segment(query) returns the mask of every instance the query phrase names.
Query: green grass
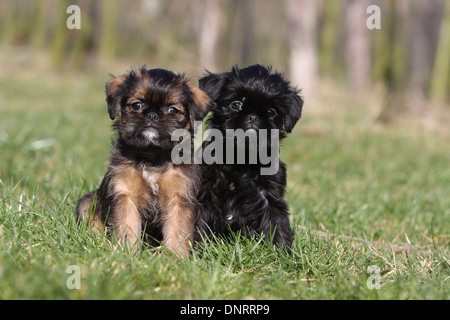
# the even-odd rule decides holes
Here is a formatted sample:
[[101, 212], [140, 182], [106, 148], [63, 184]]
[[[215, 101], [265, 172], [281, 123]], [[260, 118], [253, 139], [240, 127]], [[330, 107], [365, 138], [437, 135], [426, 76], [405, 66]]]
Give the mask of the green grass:
[[[336, 102], [339, 106], [324, 113], [312, 112], [314, 106], [305, 105], [304, 117], [292, 134], [283, 144], [281, 156], [288, 166], [288, 186], [287, 199], [293, 213], [291, 218], [295, 233], [293, 252], [290, 256], [269, 247], [257, 239], [244, 239], [238, 236], [227, 244], [219, 240], [206, 246], [203, 252], [184, 260], [178, 260], [164, 248], [146, 248], [134, 254], [120, 247], [116, 241], [89, 233], [77, 227], [73, 214], [76, 201], [84, 193], [97, 187], [104, 174], [109, 155], [111, 128], [104, 101], [103, 85], [108, 76], [74, 77], [0, 77], [0, 299], [444, 299], [449, 299], [450, 260], [449, 255], [450, 229], [450, 143], [445, 137], [411, 128], [400, 127], [380, 128], [363, 124], [364, 117], [350, 99]], [[81, 289], [70, 290], [65, 283], [72, 274], [65, 271], [72, 265], [80, 267]], [[381, 289], [370, 289], [366, 284], [371, 274], [366, 270], [373, 264], [381, 270]]]

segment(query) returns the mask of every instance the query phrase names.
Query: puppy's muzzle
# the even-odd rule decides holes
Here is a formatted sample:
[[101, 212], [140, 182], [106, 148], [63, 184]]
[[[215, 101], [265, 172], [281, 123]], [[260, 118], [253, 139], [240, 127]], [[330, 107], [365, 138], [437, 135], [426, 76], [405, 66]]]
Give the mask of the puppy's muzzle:
[[155, 112], [151, 112], [147, 114], [147, 119], [151, 122], [158, 122], [159, 118], [158, 114], [155, 113]]
[[248, 123], [253, 124], [258, 124], [260, 119], [259, 118], [257, 115], [251, 114], [247, 116], [247, 119]]

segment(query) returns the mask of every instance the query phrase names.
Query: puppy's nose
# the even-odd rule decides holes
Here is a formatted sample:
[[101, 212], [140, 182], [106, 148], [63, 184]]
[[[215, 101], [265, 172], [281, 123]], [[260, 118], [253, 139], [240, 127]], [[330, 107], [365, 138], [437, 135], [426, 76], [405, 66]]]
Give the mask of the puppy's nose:
[[257, 115], [251, 114], [249, 116], [248, 114], [247, 121], [250, 123], [258, 123], [259, 121], [259, 117]]
[[155, 113], [155, 112], [151, 112], [147, 114], [147, 118], [152, 122], [157, 122], [159, 118], [158, 114]]

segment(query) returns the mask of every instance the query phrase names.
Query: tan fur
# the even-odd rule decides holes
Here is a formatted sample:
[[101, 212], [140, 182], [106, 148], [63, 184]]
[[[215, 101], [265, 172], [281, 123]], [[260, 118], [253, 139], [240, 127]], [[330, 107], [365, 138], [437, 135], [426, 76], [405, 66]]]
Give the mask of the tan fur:
[[211, 98], [204, 92], [190, 82], [186, 83], [188, 84], [189, 88], [193, 95], [195, 106], [196, 104], [196, 109], [195, 116], [191, 117], [190, 120], [191, 129], [193, 130], [195, 126], [194, 125], [195, 120], [199, 120], [203, 119], [206, 115], [208, 113], [211, 102]]
[[120, 75], [122, 76], [117, 76], [112, 78], [111, 80], [106, 83], [106, 89], [107, 95], [114, 95], [122, 82], [124, 81], [126, 77], [125, 75]]
[[100, 234], [104, 233], [104, 224], [101, 220], [98, 214], [96, 214], [95, 209], [97, 209], [93, 205], [93, 199], [87, 198], [86, 198], [81, 201], [80, 202], [78, 209], [80, 215], [82, 219], [82, 220], [87, 222], [87, 226], [92, 229], [95, 233]]
[[161, 176], [158, 182], [160, 187], [160, 195], [159, 202], [164, 211], [163, 221], [163, 244], [176, 254], [184, 256], [189, 252], [189, 242], [191, 242], [194, 229], [193, 222], [192, 187], [190, 178], [186, 176], [182, 166], [177, 166], [171, 165]]
[[111, 119], [113, 119], [121, 115], [121, 110], [120, 106], [119, 101], [114, 101], [113, 97], [117, 94], [119, 87], [126, 78], [126, 75], [122, 75], [120, 76], [114, 77], [109, 81], [107, 82], [105, 86], [106, 92], [106, 99], [108, 103], [108, 111], [110, 115]]
[[156, 202], [160, 206], [163, 223], [163, 238], [162, 243], [179, 256], [186, 256], [189, 251], [189, 243], [192, 239], [193, 227], [192, 182], [185, 172], [184, 166], [177, 166], [170, 164], [168, 169], [161, 173], [129, 165], [115, 168], [116, 174], [112, 182], [117, 203], [113, 222], [116, 227], [116, 233], [121, 243], [131, 246], [135, 246], [142, 231], [142, 222], [140, 214], [150, 202]]
[[148, 188], [147, 184], [142, 175], [134, 166], [121, 166], [117, 172], [112, 182], [114, 187], [113, 188], [117, 203], [114, 218], [114, 224], [116, 227], [116, 234], [120, 241], [124, 244], [127, 242], [130, 246], [134, 246], [139, 238], [142, 231], [142, 223], [140, 213], [141, 207], [146, 205], [149, 195], [146, 191]]
[[203, 91], [191, 83], [189, 81], [188, 85], [194, 97], [195, 103], [202, 112], [203, 113], [207, 113], [209, 109], [209, 106], [211, 102], [211, 99], [208, 94], [207, 94]]

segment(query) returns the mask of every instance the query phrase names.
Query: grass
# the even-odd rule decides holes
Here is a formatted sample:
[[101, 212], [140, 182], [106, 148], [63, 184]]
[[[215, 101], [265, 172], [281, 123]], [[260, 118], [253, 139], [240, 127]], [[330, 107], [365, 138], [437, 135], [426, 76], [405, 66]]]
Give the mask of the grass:
[[[35, 76], [0, 77], [0, 282], [0, 299], [449, 299], [450, 260], [449, 255], [450, 229], [450, 142], [445, 136], [422, 131], [413, 126], [378, 128], [365, 122], [365, 109], [353, 99], [330, 97], [326, 108], [306, 104], [303, 118], [291, 136], [283, 143], [281, 157], [288, 165], [288, 182], [287, 199], [291, 208], [295, 239], [291, 256], [267, 246], [258, 239], [245, 239], [237, 235], [229, 244], [219, 240], [206, 246], [204, 251], [185, 260], [178, 260], [164, 248], [146, 248], [134, 254], [120, 247], [116, 241], [89, 233], [77, 227], [73, 214], [75, 203], [82, 194], [97, 187], [104, 174], [109, 155], [111, 130], [104, 100], [103, 86], [107, 76], [89, 76], [61, 77], [52, 75], [42, 78]], [[78, 266], [80, 271], [80, 289], [70, 290], [66, 284], [72, 273], [65, 271], [72, 265]], [[372, 274], [366, 270], [373, 265], [380, 269], [380, 289], [369, 289]]]

